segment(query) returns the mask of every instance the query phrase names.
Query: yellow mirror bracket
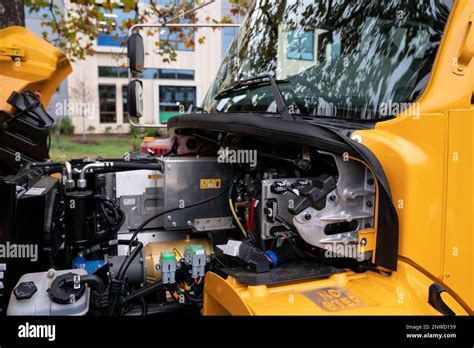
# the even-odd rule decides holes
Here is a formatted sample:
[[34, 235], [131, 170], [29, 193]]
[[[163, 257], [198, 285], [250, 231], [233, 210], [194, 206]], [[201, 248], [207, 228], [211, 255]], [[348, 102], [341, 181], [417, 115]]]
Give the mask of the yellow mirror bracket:
[[474, 56], [474, 13], [471, 13], [468, 24], [468, 28], [464, 37], [462, 45], [461, 51], [458, 58], [453, 67], [453, 72], [458, 75], [464, 75], [467, 67]]

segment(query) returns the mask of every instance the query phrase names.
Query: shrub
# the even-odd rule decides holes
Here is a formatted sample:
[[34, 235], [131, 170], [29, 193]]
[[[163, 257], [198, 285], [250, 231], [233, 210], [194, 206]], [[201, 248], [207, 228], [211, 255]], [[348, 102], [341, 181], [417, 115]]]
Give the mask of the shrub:
[[145, 136], [148, 137], [161, 137], [161, 133], [159, 129], [147, 128], [145, 132]]
[[130, 135], [135, 139], [141, 139], [143, 137], [141, 129], [133, 126], [130, 126]]
[[62, 134], [68, 136], [72, 136], [74, 133], [75, 127], [70, 117], [63, 117], [60, 124], [60, 134]]
[[90, 133], [94, 133], [96, 129], [94, 126], [90, 125], [87, 129], [87, 132]]

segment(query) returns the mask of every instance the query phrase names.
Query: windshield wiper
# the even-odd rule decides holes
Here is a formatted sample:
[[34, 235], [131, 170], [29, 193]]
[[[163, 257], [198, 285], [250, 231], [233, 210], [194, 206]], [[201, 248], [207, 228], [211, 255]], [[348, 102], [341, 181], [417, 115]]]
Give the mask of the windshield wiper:
[[275, 101], [277, 105], [278, 111], [283, 120], [293, 121], [294, 119], [290, 113], [287, 105], [283, 95], [277, 84], [282, 84], [291, 83], [287, 80], [275, 80], [274, 76], [268, 75], [263, 75], [255, 77], [238, 81], [235, 85], [221, 92], [215, 96], [214, 100], [220, 100], [239, 93], [245, 91], [269, 85], [271, 86]]

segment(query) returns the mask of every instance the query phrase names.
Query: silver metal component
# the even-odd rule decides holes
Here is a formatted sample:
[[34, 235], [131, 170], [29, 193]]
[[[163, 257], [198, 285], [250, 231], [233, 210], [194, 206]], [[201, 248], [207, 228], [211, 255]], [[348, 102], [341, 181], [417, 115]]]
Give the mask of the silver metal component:
[[[222, 230], [234, 228], [233, 221], [232, 217], [220, 217], [216, 218], [194, 219], [194, 228], [198, 231], [207, 231]], [[191, 221], [188, 222], [192, 225]]]
[[64, 180], [65, 188], [68, 189], [72, 189], [75, 187], [75, 183], [73, 179], [72, 172], [72, 168], [70, 162], [66, 161], [62, 163], [65, 171], [65, 182]]
[[[311, 207], [293, 218], [293, 223], [301, 237], [309, 244], [315, 246], [328, 250], [338, 245], [347, 245], [352, 244], [357, 245], [359, 235], [359, 231], [364, 229], [367, 224], [373, 225], [374, 221], [374, 204], [366, 204], [369, 202], [375, 202], [375, 185], [370, 185], [367, 183], [369, 179], [374, 179], [369, 170], [363, 164], [353, 160], [345, 161], [340, 157], [334, 156], [338, 170], [339, 176], [337, 187], [328, 197], [334, 196], [338, 198], [335, 200], [328, 199], [326, 206], [321, 210], [317, 210]], [[341, 231], [339, 223], [351, 223], [349, 230]], [[352, 254], [343, 255], [341, 256], [359, 258], [361, 256]], [[367, 259], [371, 256], [371, 252], [366, 252], [363, 258]], [[309, 212], [310, 219], [306, 218]], [[345, 248], [338, 248], [339, 251]], [[331, 231], [331, 227], [336, 228]]]
[[73, 279], [74, 285], [74, 289], [80, 289], [81, 286], [80, 281], [80, 277], [79, 275], [75, 275]]
[[[228, 185], [234, 176], [230, 165], [223, 163], [218, 163], [216, 158], [164, 158], [164, 173], [154, 171], [140, 170], [107, 174], [107, 181], [114, 182], [115, 192], [108, 192], [111, 196], [116, 198], [127, 219], [119, 232], [128, 232], [128, 225], [133, 230], [147, 219], [158, 213], [178, 208], [184, 208], [190, 205], [216, 196], [223, 191], [228, 189]], [[203, 205], [179, 210], [160, 217], [151, 222], [147, 227], [152, 228], [170, 230], [188, 229], [193, 228], [199, 231], [208, 231], [207, 227], [196, 226], [195, 220], [204, 220], [218, 218], [222, 219], [222, 229], [230, 229], [234, 226], [225, 222], [231, 217], [226, 200], [226, 195], [222, 194], [219, 198]], [[219, 181], [220, 185], [214, 188], [208, 187], [203, 184], [207, 180], [214, 180]], [[216, 223], [207, 224], [211, 230], [216, 229]], [[172, 170], [167, 169], [171, 166]]]
[[88, 170], [95, 168], [102, 168], [113, 167], [113, 162], [96, 162], [85, 165], [79, 172], [79, 178], [77, 182], [77, 187], [80, 188], [84, 188], [87, 186], [87, 182], [85, 178], [85, 176]]
[[87, 183], [85, 179], [78, 179], [77, 182], [77, 187], [83, 189], [81, 188], [85, 188], [87, 187]]
[[[291, 185], [296, 183], [307, 184], [311, 183], [312, 179], [308, 178], [287, 178], [283, 179], [272, 179], [262, 180], [262, 201], [260, 205], [261, 219], [260, 226], [262, 239], [275, 239], [275, 231], [284, 230], [285, 228], [284, 224], [277, 220], [277, 217], [291, 224], [293, 216], [288, 210], [298, 197], [293, 190]], [[282, 188], [282, 190], [287, 187], [287, 190], [280, 193], [272, 192], [272, 184]], [[269, 211], [272, 210], [273, 216], [269, 216]], [[306, 216], [306, 211], [302, 213]]]

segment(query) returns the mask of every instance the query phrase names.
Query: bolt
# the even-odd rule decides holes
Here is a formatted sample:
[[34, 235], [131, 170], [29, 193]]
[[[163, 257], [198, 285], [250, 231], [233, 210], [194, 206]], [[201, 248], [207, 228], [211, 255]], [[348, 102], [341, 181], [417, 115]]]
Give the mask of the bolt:
[[160, 270], [161, 266], [160, 268], [160, 264], [156, 264], [155, 267], [156, 270]]
[[363, 238], [362, 240], [361, 238], [360, 245], [364, 247], [367, 245], [367, 241], [366, 238]]
[[172, 167], [169, 163], [167, 166], [168, 171], [169, 170], [173, 169], [172, 168]]
[[371, 201], [367, 201], [366, 206], [367, 204], [367, 207], [371, 208], [373, 205]]
[[188, 220], [187, 223], [188, 226], [192, 226], [192, 221]]
[[77, 181], [77, 187], [83, 189], [81, 188], [85, 188], [87, 187], [87, 183], [85, 179], [80, 179], [78, 180]]
[[310, 213], [309, 212], [305, 212], [304, 219], [308, 221], [311, 220], [312, 217]]
[[371, 178], [367, 180], [367, 184], [371, 186], [374, 184], [374, 179]]
[[172, 216], [170, 215], [167, 216], [168, 221], [171, 221], [172, 220]]
[[174, 227], [178, 226], [177, 225], [177, 224], [174, 220], [172, 223], [173, 228]]
[[335, 202], [336, 200], [336, 195], [335, 194], [331, 194], [329, 197], [329, 199], [331, 202]]

